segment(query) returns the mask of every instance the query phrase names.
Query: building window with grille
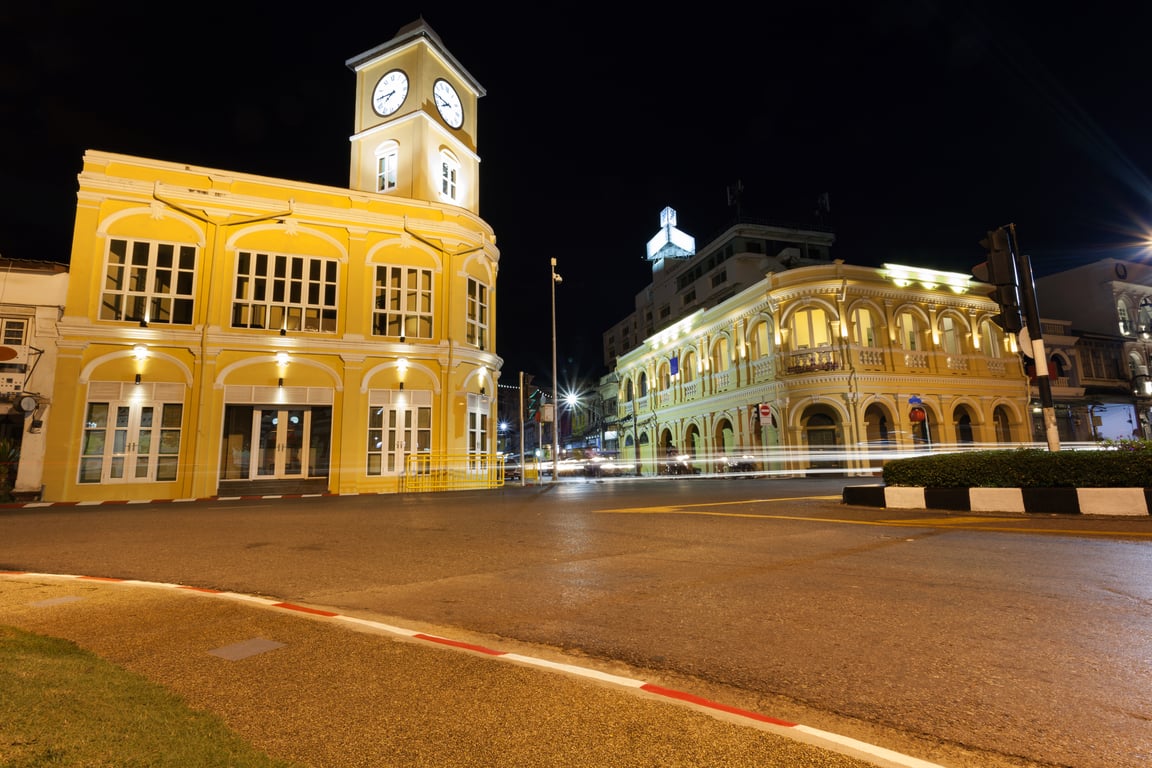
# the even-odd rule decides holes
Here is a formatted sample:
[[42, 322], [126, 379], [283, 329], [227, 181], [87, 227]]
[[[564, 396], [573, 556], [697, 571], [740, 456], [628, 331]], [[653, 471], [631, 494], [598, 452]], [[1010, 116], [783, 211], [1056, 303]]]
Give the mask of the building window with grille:
[[238, 255], [232, 313], [232, 327], [292, 331], [335, 332], [337, 324], [337, 289], [338, 261], [334, 259], [241, 251]]
[[182, 430], [182, 403], [132, 399], [127, 401], [90, 401], [87, 406], [83, 429], [78, 483], [85, 484], [176, 481], [177, 477]]
[[433, 334], [433, 274], [431, 269], [397, 266], [377, 266], [376, 271], [373, 335], [407, 339], [431, 339]]
[[197, 250], [194, 246], [138, 240], [111, 238], [109, 244], [99, 316], [101, 320], [189, 325], [193, 323], [194, 289]]
[[467, 315], [466, 319], [467, 335], [467, 343], [483, 350], [487, 349], [488, 317], [489, 306], [488, 301], [488, 287], [473, 278], [469, 277], [467, 287]]
[[394, 141], [387, 141], [377, 149], [377, 191], [382, 192], [392, 191], [397, 188], [398, 178], [399, 152], [398, 144]]
[[442, 151], [440, 161], [441, 195], [446, 201], [456, 202], [458, 191], [458, 179], [460, 171], [460, 165], [456, 157], [447, 151]]
[[0, 341], [4, 346], [19, 347], [26, 345], [27, 320], [23, 319], [5, 318], [0, 318]]

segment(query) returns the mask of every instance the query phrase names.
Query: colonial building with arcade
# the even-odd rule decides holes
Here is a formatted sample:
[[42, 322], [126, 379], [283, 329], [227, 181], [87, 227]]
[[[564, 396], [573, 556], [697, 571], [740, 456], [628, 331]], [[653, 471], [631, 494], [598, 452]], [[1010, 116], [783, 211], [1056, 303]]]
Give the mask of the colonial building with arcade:
[[739, 223], [696, 252], [693, 239], [675, 230], [675, 212], [664, 212], [661, 233], [648, 244], [655, 281], [637, 296], [637, 312], [605, 333], [605, 353], [618, 383], [615, 435], [622, 461], [636, 463], [644, 473], [661, 471], [667, 455], [676, 454], [698, 471], [723, 471], [734, 466], [796, 470], [874, 471], [896, 452], [935, 444], [1016, 444], [1032, 441], [1028, 381], [1014, 340], [993, 321], [999, 307], [986, 296], [990, 288], [966, 275], [913, 266], [856, 267], [830, 257], [831, 233], [752, 223]]

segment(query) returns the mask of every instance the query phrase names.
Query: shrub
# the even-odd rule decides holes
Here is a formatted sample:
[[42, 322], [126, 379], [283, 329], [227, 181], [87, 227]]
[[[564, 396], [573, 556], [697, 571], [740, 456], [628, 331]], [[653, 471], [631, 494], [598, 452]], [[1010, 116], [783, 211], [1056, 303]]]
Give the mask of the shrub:
[[883, 468], [883, 481], [888, 486], [953, 487], [1105, 487], [1152, 487], [1152, 441], [1137, 440], [1103, 441], [1099, 450], [1075, 451], [1051, 451], [1035, 448], [1023, 448], [1011, 450], [990, 450], [928, 455], [890, 461]]

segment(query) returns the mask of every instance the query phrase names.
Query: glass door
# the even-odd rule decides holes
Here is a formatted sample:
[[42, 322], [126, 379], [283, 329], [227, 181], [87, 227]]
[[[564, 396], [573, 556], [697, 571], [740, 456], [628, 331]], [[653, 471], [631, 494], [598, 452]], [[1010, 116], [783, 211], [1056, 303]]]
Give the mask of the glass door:
[[260, 409], [253, 410], [253, 432], [256, 436], [254, 461], [252, 467], [252, 476], [262, 478], [293, 478], [305, 476], [308, 470], [304, 459], [304, 448], [308, 443], [311, 411], [305, 408], [288, 408]]

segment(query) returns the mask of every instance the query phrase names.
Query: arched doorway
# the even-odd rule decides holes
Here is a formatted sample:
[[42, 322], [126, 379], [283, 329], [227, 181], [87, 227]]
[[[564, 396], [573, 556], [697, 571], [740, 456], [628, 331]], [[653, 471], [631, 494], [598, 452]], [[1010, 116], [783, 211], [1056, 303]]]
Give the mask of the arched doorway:
[[1011, 435], [1011, 430], [1009, 425], [1010, 419], [1007, 409], [1002, 405], [995, 408], [993, 414], [993, 420], [996, 442], [1001, 443], [1007, 443], [1012, 442]]
[[684, 444], [681, 448], [684, 453], [688, 454], [693, 462], [697, 460], [701, 440], [699, 430], [695, 424], [689, 424], [685, 430], [684, 440]]
[[960, 405], [954, 411], [954, 417], [956, 425], [956, 439], [958, 444], [970, 444], [974, 443], [973, 421], [971, 412], [966, 406]]
[[710, 457], [712, 461], [712, 471], [719, 471], [726, 466], [726, 457], [733, 454], [737, 448], [734, 429], [730, 420], [723, 416], [716, 423], [714, 431], [714, 455]]
[[637, 475], [645, 474], [644, 467], [648, 467], [647, 474], [653, 474], [653, 458], [648, 433], [645, 431], [640, 434], [637, 457]]
[[917, 447], [926, 447], [931, 445], [934, 438], [935, 426], [931, 420], [931, 411], [922, 405], [918, 405], [910, 410], [909, 417], [911, 421], [911, 431], [913, 443]]
[[[892, 421], [888, 409], [880, 404], [874, 403], [865, 408], [864, 419], [866, 426], [865, 438], [868, 450], [878, 452], [883, 451], [893, 444], [892, 429]], [[868, 467], [880, 467], [884, 461], [880, 456], [868, 459]]]
[[665, 427], [660, 433], [656, 458], [656, 468], [657, 474], [668, 474], [673, 473], [675, 467], [676, 457], [679, 453], [679, 449], [674, 443], [671, 430]]
[[817, 473], [825, 473], [830, 470], [843, 469], [844, 463], [841, 456], [836, 455], [843, 443], [840, 433], [840, 426], [835, 412], [826, 406], [814, 406], [806, 410], [802, 419], [806, 443], [810, 452], [809, 461], [809, 469]]

